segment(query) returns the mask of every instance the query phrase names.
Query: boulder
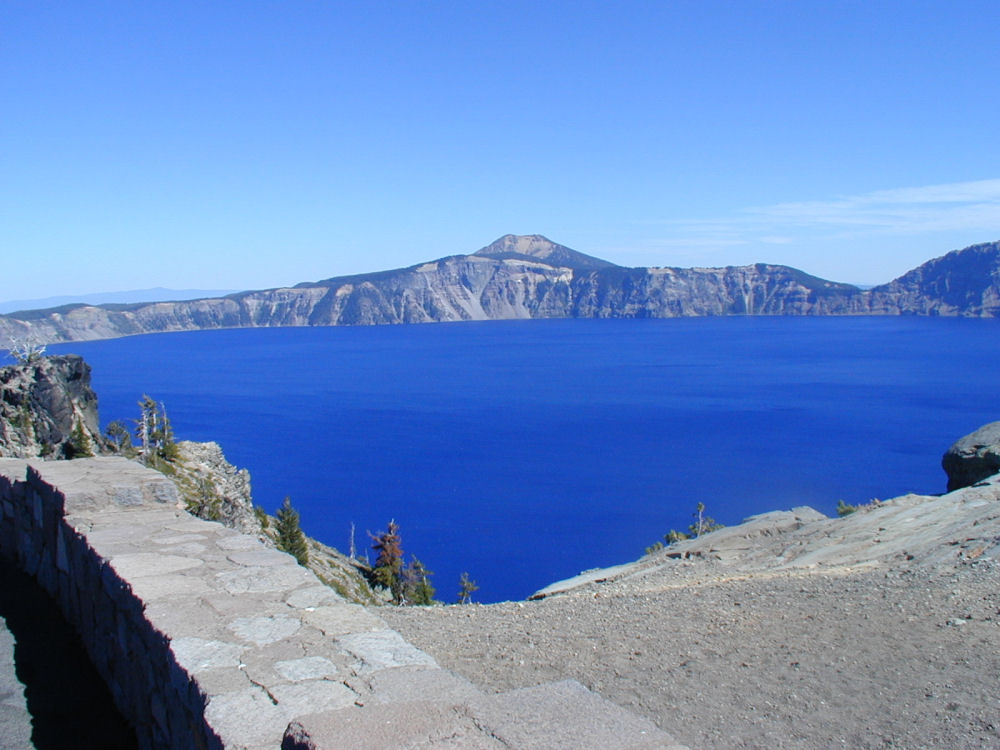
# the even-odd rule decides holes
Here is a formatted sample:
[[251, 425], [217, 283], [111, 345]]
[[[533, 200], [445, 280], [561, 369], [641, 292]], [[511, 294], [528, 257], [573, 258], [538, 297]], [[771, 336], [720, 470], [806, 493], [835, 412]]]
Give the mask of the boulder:
[[947, 450], [942, 459], [942, 466], [948, 477], [948, 492], [970, 486], [1000, 472], [1000, 421], [982, 426], [974, 432], [959, 439]]

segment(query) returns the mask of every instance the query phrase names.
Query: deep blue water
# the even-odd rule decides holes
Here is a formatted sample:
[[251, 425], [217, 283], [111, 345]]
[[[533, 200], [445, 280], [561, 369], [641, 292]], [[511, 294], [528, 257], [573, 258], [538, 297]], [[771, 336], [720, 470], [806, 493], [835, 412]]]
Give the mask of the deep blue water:
[[49, 347], [50, 351], [82, 353], [91, 365], [103, 421], [134, 418], [143, 392], [165, 403], [179, 439], [218, 440], [230, 461], [251, 471], [256, 502], [272, 512], [290, 494], [306, 532], [346, 551], [351, 521], [356, 524], [359, 549], [393, 517], [400, 523], [404, 547], [434, 571], [440, 598], [453, 601], [463, 569], [478, 581], [480, 602], [522, 597], [555, 580], [589, 568], [633, 560], [671, 528], [686, 529], [696, 502], [703, 501], [713, 517], [730, 525], [753, 513], [807, 504], [831, 515], [838, 499], [856, 503], [913, 491], [929, 494], [945, 490], [939, 457], [952, 441], [1000, 415], [995, 383], [1000, 367], [999, 322], [925, 318], [705, 318], [665, 320], [551, 320], [344, 328], [252, 329], [163, 334]]

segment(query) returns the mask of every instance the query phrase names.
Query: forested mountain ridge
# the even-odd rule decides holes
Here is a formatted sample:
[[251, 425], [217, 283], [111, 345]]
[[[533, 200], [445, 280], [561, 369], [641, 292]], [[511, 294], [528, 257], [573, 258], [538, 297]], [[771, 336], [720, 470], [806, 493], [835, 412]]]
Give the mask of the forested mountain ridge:
[[506, 236], [473, 254], [451, 256], [401, 269], [328, 279], [284, 288], [243, 292], [210, 299], [135, 304], [77, 305], [0, 316], [0, 339], [31, 336], [41, 342], [99, 339], [154, 332], [241, 327], [364, 325], [526, 318], [653, 318], [732, 315], [933, 315], [991, 317], [1000, 316], [1000, 242], [977, 245], [931, 260], [891, 282], [868, 290], [822, 279], [787, 266], [764, 264], [718, 268], [625, 268], [554, 243], [539, 235]]

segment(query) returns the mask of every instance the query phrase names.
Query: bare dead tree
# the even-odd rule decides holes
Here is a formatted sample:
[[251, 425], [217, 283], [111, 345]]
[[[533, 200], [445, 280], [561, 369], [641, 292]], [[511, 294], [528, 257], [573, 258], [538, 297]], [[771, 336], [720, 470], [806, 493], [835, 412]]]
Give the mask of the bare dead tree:
[[28, 334], [23, 337], [10, 336], [9, 354], [18, 364], [26, 364], [34, 362], [40, 359], [44, 354], [46, 347], [34, 334]]

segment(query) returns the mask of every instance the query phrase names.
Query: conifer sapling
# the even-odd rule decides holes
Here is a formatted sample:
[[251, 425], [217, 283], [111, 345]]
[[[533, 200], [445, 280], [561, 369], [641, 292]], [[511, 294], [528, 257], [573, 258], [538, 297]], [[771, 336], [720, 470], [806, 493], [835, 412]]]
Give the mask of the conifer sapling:
[[462, 572], [460, 579], [460, 588], [458, 594], [458, 604], [468, 604], [471, 600], [472, 594], [480, 588], [474, 580], [470, 579], [468, 572]]
[[286, 496], [281, 507], [277, 510], [275, 527], [277, 535], [276, 541], [278, 548], [294, 556], [300, 565], [306, 566], [308, 562], [308, 549], [305, 536], [301, 529], [298, 512], [293, 509], [290, 498]]
[[378, 553], [372, 574], [376, 584], [390, 591], [394, 603], [403, 605], [404, 599], [402, 572], [403, 551], [401, 547], [401, 539], [399, 535], [399, 525], [392, 519], [387, 526], [387, 531], [376, 535], [370, 535], [373, 540], [372, 548]]

